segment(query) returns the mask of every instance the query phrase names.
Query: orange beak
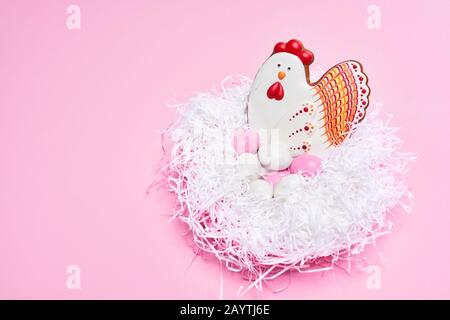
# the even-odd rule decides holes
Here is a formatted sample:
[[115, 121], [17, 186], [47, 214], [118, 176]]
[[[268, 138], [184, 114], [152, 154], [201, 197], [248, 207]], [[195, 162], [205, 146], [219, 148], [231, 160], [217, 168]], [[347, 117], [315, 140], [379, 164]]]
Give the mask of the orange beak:
[[285, 72], [281, 71], [279, 72], [278, 73], [278, 79], [281, 80], [285, 78], [286, 74]]

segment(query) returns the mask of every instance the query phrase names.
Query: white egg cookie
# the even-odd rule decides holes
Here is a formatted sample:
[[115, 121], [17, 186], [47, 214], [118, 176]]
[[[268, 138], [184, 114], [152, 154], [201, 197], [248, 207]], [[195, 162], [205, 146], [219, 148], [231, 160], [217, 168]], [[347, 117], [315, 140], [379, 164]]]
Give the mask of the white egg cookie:
[[303, 184], [303, 180], [301, 176], [297, 174], [290, 174], [285, 176], [276, 184], [276, 185], [274, 189], [274, 196], [276, 197], [293, 193], [298, 192], [300, 191]]
[[289, 152], [289, 148], [286, 144], [282, 143], [276, 144], [266, 144], [261, 146], [258, 151], [258, 157], [261, 165], [267, 169], [272, 170], [282, 170], [288, 168], [293, 160], [291, 153]]
[[238, 171], [239, 175], [247, 178], [250, 180], [258, 179], [265, 171], [261, 166], [261, 165], [256, 154], [248, 153], [242, 153], [237, 159], [238, 167]]
[[273, 194], [273, 189], [272, 184], [262, 179], [259, 179], [252, 181], [249, 186], [249, 192], [256, 195], [260, 196], [264, 198], [272, 198]]

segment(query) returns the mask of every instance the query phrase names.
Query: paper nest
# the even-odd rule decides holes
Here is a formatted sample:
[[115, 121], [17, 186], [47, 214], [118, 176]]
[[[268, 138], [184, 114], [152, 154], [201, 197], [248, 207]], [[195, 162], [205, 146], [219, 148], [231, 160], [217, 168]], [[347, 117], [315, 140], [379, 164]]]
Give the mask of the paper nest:
[[208, 93], [201, 93], [176, 107], [180, 117], [164, 134], [172, 143], [169, 163], [162, 170], [167, 188], [178, 197], [174, 215], [187, 224], [192, 232], [196, 246], [205, 252], [212, 253], [230, 270], [243, 273], [255, 285], [262, 281], [275, 278], [288, 270], [304, 272], [331, 267], [343, 257], [348, 257], [361, 252], [366, 245], [374, 243], [376, 238], [388, 232], [393, 227], [390, 219], [393, 209], [401, 207], [407, 209], [412, 197], [404, 180], [409, 165], [415, 158], [413, 154], [400, 151], [403, 142], [395, 135], [397, 129], [389, 126], [389, 120], [383, 120], [380, 111], [371, 106], [365, 119], [348, 139], [338, 148], [332, 151], [327, 159], [323, 159], [321, 173], [305, 182], [301, 188], [287, 195], [270, 199], [263, 199], [248, 192], [250, 181], [240, 174], [236, 153], [231, 142], [235, 131], [247, 127], [246, 113], [247, 99], [252, 81], [244, 76], [224, 79], [221, 90]]

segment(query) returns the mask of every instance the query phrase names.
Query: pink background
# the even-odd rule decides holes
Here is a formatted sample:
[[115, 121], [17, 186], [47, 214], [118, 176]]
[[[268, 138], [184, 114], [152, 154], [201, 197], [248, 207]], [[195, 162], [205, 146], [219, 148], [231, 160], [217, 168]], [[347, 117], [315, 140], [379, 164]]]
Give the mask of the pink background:
[[[402, 128], [398, 135], [405, 141], [405, 150], [417, 152], [420, 160], [412, 168], [408, 179], [417, 204], [411, 214], [397, 216], [395, 232], [379, 242], [379, 249], [388, 261], [381, 261], [373, 248], [364, 255], [368, 262], [377, 264], [381, 270], [381, 289], [369, 290], [366, 285], [368, 274], [339, 272], [313, 276], [295, 275], [288, 289], [277, 295], [266, 289], [259, 297], [273, 299], [346, 298], [450, 298], [450, 264], [449, 163], [450, 110], [448, 101], [450, 7], [447, 1], [377, 1], [382, 13], [381, 30], [369, 30], [366, 25], [368, 1], [247, 1], [243, 4], [237, 1], [74, 1], [81, 9], [81, 30], [68, 30], [66, 9], [70, 1], [0, 1], [0, 298], [219, 298], [219, 266], [214, 259], [199, 258], [188, 268], [194, 255], [179, 223], [167, 224], [174, 198], [161, 192], [152, 192], [146, 197], [146, 189], [156, 174], [161, 153], [159, 135], [154, 131], [164, 129], [176, 116], [164, 105], [190, 96], [192, 92], [209, 90], [230, 74], [243, 74], [252, 77], [277, 41], [299, 38], [316, 54], [315, 66], [325, 69], [347, 58], [360, 59], [369, 75], [373, 98], [384, 103], [384, 110], [395, 115], [393, 124]], [[238, 275], [223, 271], [223, 298], [236, 298], [238, 287], [245, 284]], [[81, 291], [66, 288], [66, 267], [73, 264], [81, 266]], [[256, 298], [253, 291], [244, 298]]]

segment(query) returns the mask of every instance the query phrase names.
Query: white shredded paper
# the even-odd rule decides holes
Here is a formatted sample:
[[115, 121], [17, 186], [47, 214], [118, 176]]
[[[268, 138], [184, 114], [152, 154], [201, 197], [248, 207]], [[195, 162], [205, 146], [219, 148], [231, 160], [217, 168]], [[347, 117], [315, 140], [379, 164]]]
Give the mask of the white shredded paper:
[[232, 142], [234, 131], [247, 126], [246, 109], [251, 80], [244, 77], [230, 77], [223, 82], [221, 90], [210, 93], [201, 93], [177, 106], [179, 118], [164, 134], [172, 143], [169, 163], [163, 168], [167, 188], [177, 196], [178, 201], [174, 216], [185, 222], [191, 230], [196, 244], [201, 250], [214, 254], [230, 270], [238, 272], [243, 271], [256, 287], [261, 281], [275, 278], [288, 270], [307, 272], [320, 265], [319, 270], [327, 270], [341, 258], [360, 253], [366, 245], [374, 243], [376, 238], [388, 232], [393, 227], [390, 218], [393, 207], [403, 207], [407, 212], [412, 198], [404, 179], [409, 165], [415, 158], [414, 154], [401, 152], [402, 142], [395, 134], [397, 129], [389, 126], [389, 119], [383, 121], [381, 112], [370, 105], [366, 117], [355, 129], [352, 135], [338, 148], [330, 152], [329, 156], [323, 160], [320, 174], [303, 182], [303, 187], [284, 196], [270, 199], [262, 199], [248, 192], [249, 181], [240, 175]]

